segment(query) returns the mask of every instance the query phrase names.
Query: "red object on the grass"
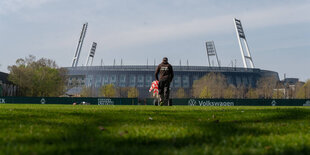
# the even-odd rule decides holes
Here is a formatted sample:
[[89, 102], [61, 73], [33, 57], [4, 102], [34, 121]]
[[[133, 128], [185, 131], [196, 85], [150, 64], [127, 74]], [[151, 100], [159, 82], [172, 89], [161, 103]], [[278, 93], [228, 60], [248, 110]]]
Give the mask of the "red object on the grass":
[[159, 81], [153, 81], [149, 90], [150, 93], [153, 89], [154, 91], [153, 92], [153, 96], [156, 95], [158, 95], [158, 87]]

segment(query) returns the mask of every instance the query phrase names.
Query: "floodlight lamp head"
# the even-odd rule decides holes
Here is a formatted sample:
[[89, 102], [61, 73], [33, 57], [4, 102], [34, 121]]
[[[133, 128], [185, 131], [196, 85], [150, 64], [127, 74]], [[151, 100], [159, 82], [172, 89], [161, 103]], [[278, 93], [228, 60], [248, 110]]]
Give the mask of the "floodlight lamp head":
[[206, 46], [207, 54], [210, 55], [215, 55], [216, 54], [214, 42], [212, 41], [208, 41], [207, 43], [206, 41]]
[[244, 38], [245, 40], [245, 35], [242, 25], [241, 21], [238, 19], [234, 18], [235, 23], [237, 31], [238, 31], [238, 34], [240, 38]]

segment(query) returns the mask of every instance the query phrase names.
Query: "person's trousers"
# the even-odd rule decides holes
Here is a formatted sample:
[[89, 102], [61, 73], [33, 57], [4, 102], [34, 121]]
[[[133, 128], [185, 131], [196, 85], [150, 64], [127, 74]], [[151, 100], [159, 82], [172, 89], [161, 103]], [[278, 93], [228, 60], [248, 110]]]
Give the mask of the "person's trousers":
[[158, 86], [160, 98], [160, 102], [163, 102], [164, 105], [168, 105], [170, 90], [170, 82], [167, 80], [162, 80], [158, 82], [160, 83], [159, 84]]

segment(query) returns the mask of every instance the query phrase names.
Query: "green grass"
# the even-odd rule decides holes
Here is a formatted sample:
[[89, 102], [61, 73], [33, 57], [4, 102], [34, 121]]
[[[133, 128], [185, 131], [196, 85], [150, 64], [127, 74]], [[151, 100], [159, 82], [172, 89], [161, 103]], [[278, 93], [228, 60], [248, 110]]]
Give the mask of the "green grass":
[[2, 104], [0, 108], [0, 154], [254, 154], [310, 154], [310, 108], [306, 107], [199, 107], [181, 106], [165, 107], [143, 106], [83, 106], [61, 105], [24, 105]]

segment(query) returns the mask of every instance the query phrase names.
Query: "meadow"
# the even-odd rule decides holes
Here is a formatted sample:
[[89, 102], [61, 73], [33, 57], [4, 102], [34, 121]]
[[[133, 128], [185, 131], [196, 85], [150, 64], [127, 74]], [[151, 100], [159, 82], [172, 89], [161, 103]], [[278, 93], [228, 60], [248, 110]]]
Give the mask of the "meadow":
[[24, 104], [0, 104], [0, 154], [254, 154], [310, 154], [310, 107], [256, 107], [252, 106], [220, 107], [178, 106], [167, 107], [145, 106], [124, 106], [72, 105], [46, 105]]

